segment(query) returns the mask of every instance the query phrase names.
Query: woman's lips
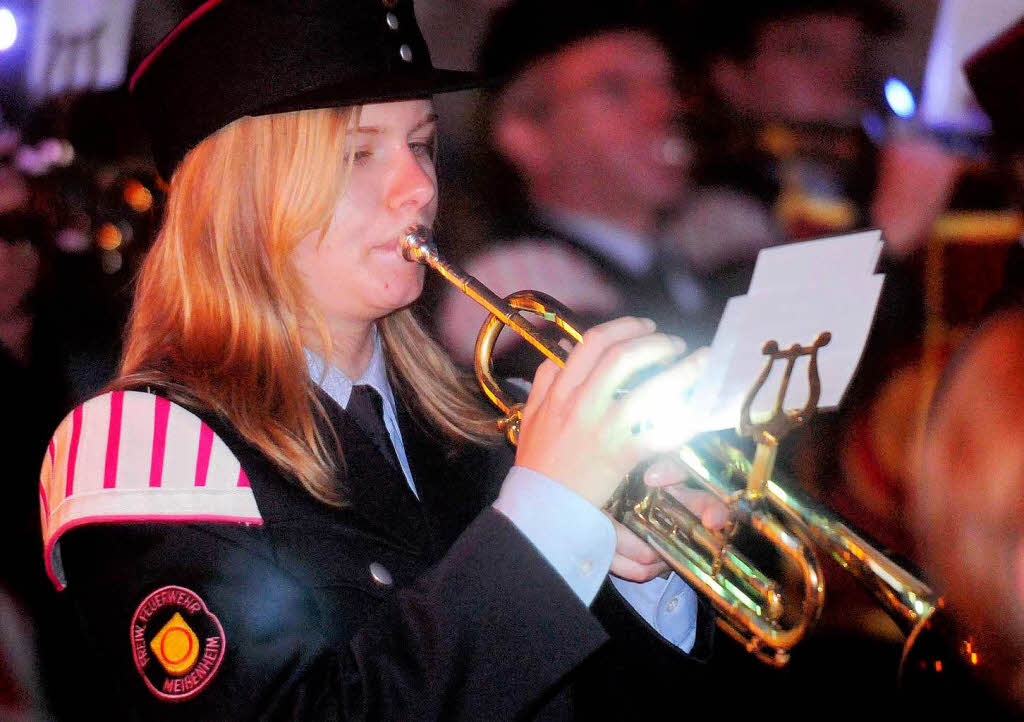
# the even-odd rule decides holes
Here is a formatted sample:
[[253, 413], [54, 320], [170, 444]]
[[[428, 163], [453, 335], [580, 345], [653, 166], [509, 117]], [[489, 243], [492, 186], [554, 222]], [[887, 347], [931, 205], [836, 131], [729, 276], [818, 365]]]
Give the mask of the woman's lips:
[[429, 230], [431, 225], [424, 223], [418, 223], [416, 224], [409, 224], [403, 227], [403, 230], [397, 232], [387, 240], [371, 247], [371, 252], [389, 254], [395, 254], [404, 261], [405, 259], [401, 249], [401, 237], [408, 232], [408, 230], [414, 226], [420, 226]]

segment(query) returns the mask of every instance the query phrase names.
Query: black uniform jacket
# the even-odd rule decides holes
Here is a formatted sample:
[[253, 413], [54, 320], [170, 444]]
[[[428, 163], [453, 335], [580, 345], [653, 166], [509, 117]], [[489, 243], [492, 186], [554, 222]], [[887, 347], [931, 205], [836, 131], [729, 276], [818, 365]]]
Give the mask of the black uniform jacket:
[[[59, 542], [68, 591], [80, 616], [93, 673], [109, 717], [145, 719], [507, 719], [519, 716], [563, 716], [565, 698], [557, 694], [563, 677], [607, 639], [602, 626], [520, 532], [501, 514], [487, 506], [496, 490], [484, 480], [501, 480], [507, 461], [475, 449], [456, 452], [429, 434], [403, 408], [399, 421], [422, 503], [413, 496], [400, 469], [393, 466], [342, 410], [324, 397], [344, 451], [346, 508], [337, 510], [319, 502], [285, 476], [221, 420], [199, 414], [237, 457], [249, 479], [263, 525], [212, 523], [91, 523], [69, 530]], [[198, 596], [222, 626], [225, 651], [213, 678], [190, 699], [167, 701], [148, 688], [133, 659], [132, 627], [144, 598], [165, 586], [183, 587]]]
[[[570, 684], [587, 695], [575, 712], [605, 709], [602, 699], [633, 708], [627, 672], [657, 663], [662, 672], [704, 668], [657, 639], [607, 582], [593, 605], [603, 625], [508, 519], [489, 506], [510, 463], [511, 453], [453, 446], [428, 432], [399, 400], [399, 422], [420, 501], [412, 494], [403, 475], [327, 396], [322, 397], [344, 451], [344, 475], [339, 479], [348, 503], [340, 510], [319, 502], [244, 441], [220, 418], [197, 414], [226, 444], [248, 476], [263, 525], [176, 522], [91, 523], [66, 531], [59, 544], [69, 594], [84, 630], [84, 655], [109, 717], [144, 719], [460, 719], [565, 718], [571, 713]], [[132, 637], [145, 599], [169, 585], [194, 593], [223, 627], [224, 653], [218, 669], [195, 695], [170, 701], [153, 692], [171, 676], [149, 661], [149, 685], [134, 660], [153, 656], [157, 621], [145, 631], [148, 649]], [[697, 653], [706, 651], [713, 623], [702, 617]], [[605, 626], [619, 639], [594, 655], [608, 638]]]

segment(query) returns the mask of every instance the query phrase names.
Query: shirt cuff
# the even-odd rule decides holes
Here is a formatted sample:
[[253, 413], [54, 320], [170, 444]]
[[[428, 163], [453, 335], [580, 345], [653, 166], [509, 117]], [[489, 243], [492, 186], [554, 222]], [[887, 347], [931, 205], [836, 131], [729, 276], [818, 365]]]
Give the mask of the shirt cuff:
[[637, 583], [611, 576], [612, 584], [620, 594], [652, 628], [671, 644], [688, 653], [692, 650], [696, 640], [697, 614], [698, 601], [695, 592], [673, 571], [667, 579], [658, 577], [645, 583]]
[[591, 604], [609, 570], [615, 550], [616, 536], [611, 520], [581, 496], [538, 472], [515, 465], [509, 472], [493, 506], [510, 520], [562, 577], [585, 605]]

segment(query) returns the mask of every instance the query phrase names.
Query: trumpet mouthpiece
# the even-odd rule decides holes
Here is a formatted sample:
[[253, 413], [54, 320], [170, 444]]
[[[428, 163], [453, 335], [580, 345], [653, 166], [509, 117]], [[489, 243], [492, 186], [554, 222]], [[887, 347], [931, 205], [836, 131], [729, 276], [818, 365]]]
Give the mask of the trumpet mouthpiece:
[[415, 225], [410, 227], [400, 236], [399, 243], [403, 257], [408, 261], [424, 263], [428, 257], [436, 257], [437, 249], [431, 230], [423, 225]]

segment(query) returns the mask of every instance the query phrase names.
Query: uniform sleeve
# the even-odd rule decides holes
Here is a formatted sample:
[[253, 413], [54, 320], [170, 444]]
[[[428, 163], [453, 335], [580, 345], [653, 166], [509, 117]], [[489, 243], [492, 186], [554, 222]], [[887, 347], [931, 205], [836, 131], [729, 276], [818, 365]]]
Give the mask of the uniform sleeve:
[[581, 496], [545, 476], [525, 467], [514, 466], [510, 471], [493, 506], [507, 516], [568, 584], [584, 604], [590, 605], [609, 570], [615, 552], [616, 536], [611, 520]]
[[615, 531], [609, 518], [578, 495], [541, 474], [516, 465], [508, 474], [494, 507], [506, 515], [565, 580], [585, 604], [591, 605], [606, 575], [616, 592], [663, 640], [685, 652], [690, 652], [696, 640], [698, 603], [694, 591], [673, 572], [667, 580], [659, 577], [643, 583], [636, 583], [608, 575], [616, 544]]
[[638, 615], [666, 641], [685, 652], [690, 652], [696, 643], [698, 602], [695, 592], [673, 571], [668, 578], [657, 577], [644, 583], [638, 583], [613, 576], [608, 577], [613, 587]]
[[[315, 593], [280, 572], [258, 541], [265, 530], [255, 527], [161, 523], [88, 525], [69, 531], [62, 542], [64, 569], [86, 634], [115, 702], [125, 707], [121, 716], [138, 719], [510, 719], [541, 704], [564, 676], [606, 640], [605, 631], [561, 578], [505, 517], [489, 508], [474, 521], [439, 564], [409, 586], [390, 593], [363, 625], [339, 642], [336, 628], [345, 622], [325, 615]], [[197, 639], [208, 674], [199, 681], [174, 676], [173, 666], [190, 651], [190, 639]], [[206, 662], [211, 638], [222, 637], [224, 653], [216, 668]], [[176, 598], [200, 602], [184, 602], [183, 617], [168, 617], [167, 605]], [[135, 639], [141, 620], [162, 629], [148, 628], [144, 644]], [[200, 687], [193, 695], [174, 695], [191, 685]], [[174, 699], [159, 696], [167, 689]]]

